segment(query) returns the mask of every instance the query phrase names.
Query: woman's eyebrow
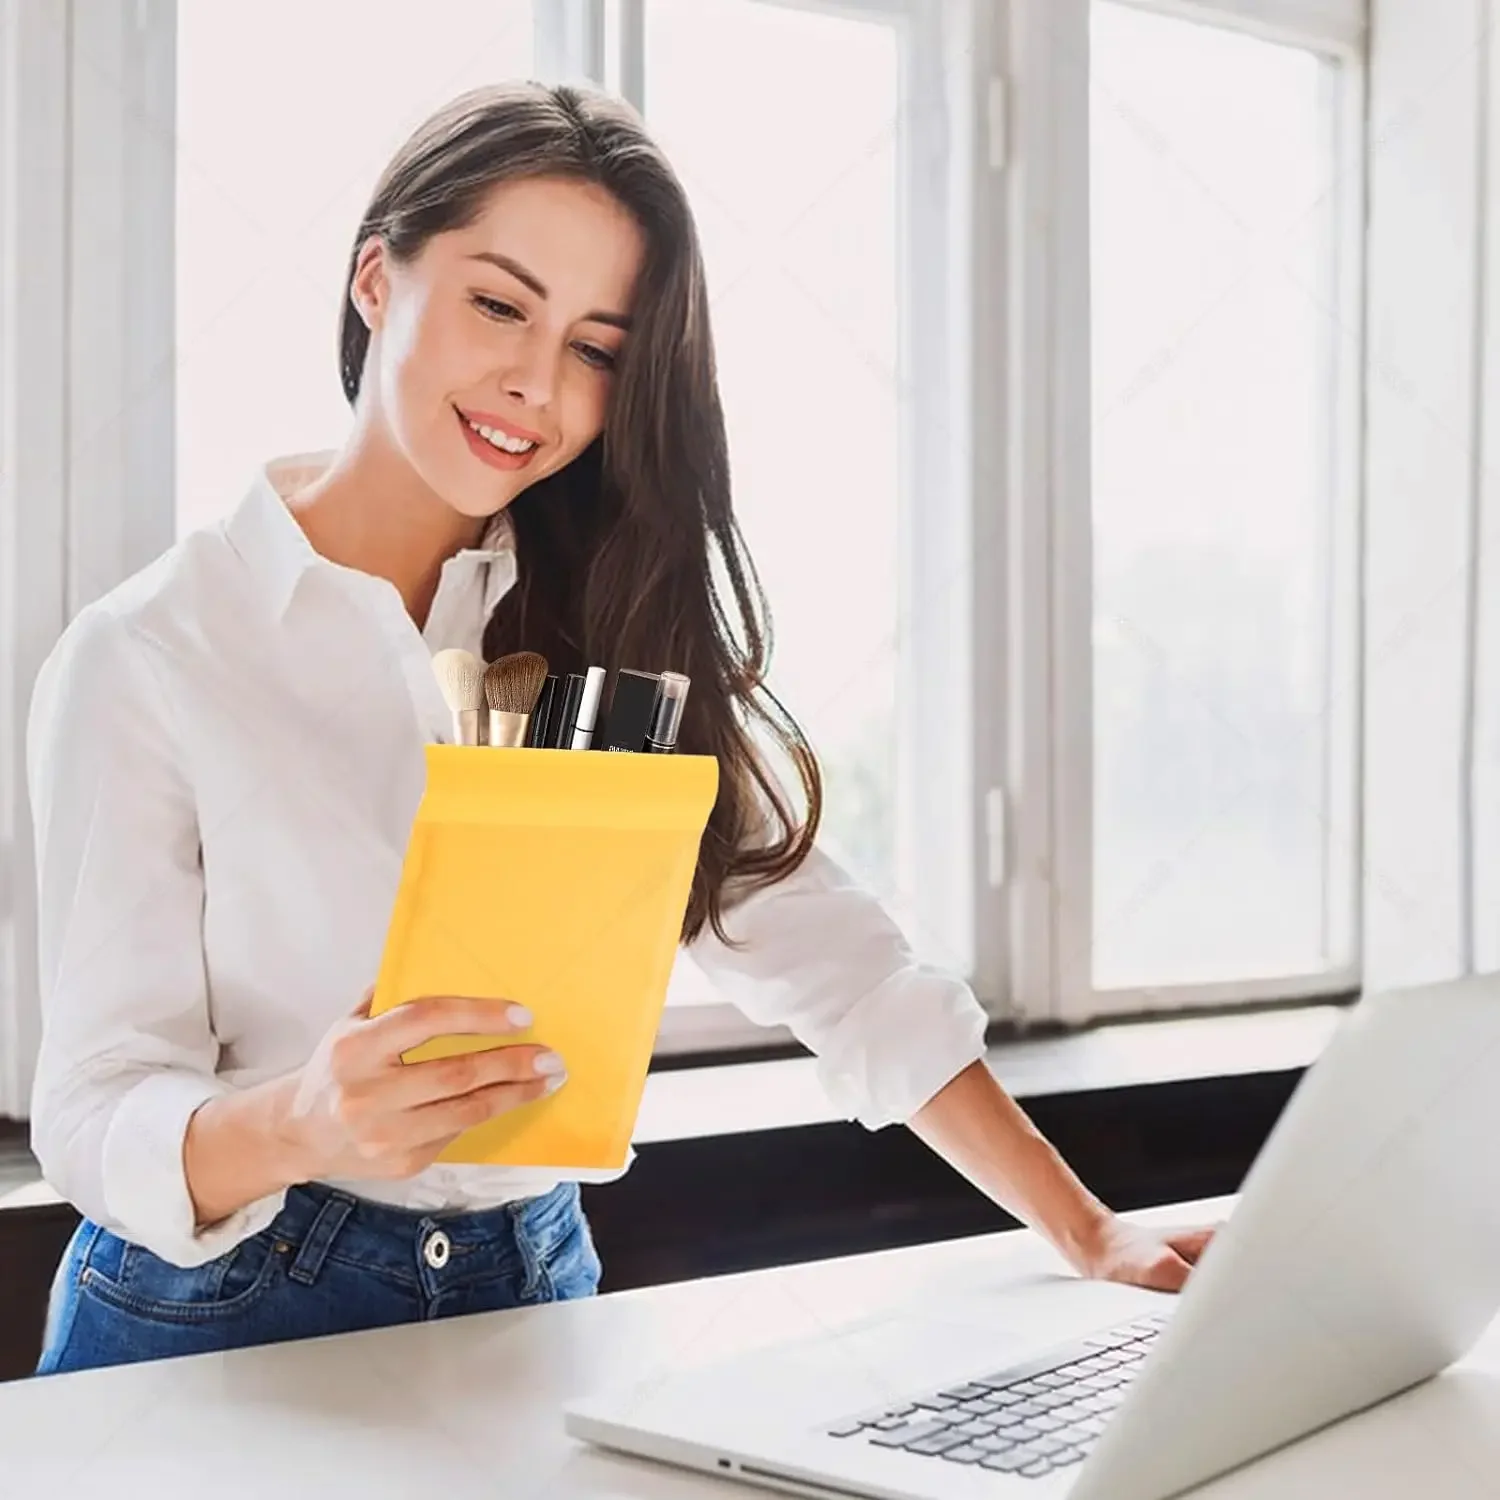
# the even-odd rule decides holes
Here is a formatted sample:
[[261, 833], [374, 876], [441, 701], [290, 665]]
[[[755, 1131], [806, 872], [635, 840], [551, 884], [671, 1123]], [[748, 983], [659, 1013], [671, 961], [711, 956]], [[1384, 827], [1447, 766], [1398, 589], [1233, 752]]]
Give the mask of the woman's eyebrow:
[[[481, 251], [471, 254], [468, 259], [489, 263], [512, 275], [544, 302], [549, 296], [548, 289], [531, 271], [510, 257], [498, 252]], [[592, 311], [582, 320], [597, 322], [625, 330], [630, 328], [631, 320], [627, 315], [604, 311]]]

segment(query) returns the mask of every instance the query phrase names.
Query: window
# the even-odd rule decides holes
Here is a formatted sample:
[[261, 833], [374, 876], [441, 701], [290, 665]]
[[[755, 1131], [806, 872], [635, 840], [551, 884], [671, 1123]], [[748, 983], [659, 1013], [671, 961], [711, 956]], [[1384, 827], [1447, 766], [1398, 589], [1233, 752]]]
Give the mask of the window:
[[1358, 987], [1360, 523], [1363, 5], [1338, 0], [1063, 0], [1040, 26], [1030, 4], [1015, 6], [1011, 66], [1029, 81], [1010, 125], [1021, 154], [1010, 197], [1009, 280], [1014, 336], [1008, 409], [1016, 630], [1010, 697], [1021, 753], [1011, 764], [1013, 1003], [1020, 1014], [1075, 1021], [1114, 1013], [1347, 992]]
[[379, 172], [393, 151], [423, 117], [465, 89], [533, 71], [533, 0], [445, 0], [441, 25], [422, 22], [406, 0], [333, 0], [313, 6], [280, 0], [241, 9], [204, 0], [181, 0], [177, 7], [176, 296], [176, 442], [178, 526], [186, 530], [231, 510], [267, 455], [337, 447], [351, 419], [339, 382], [336, 334], [353, 235]]
[[[820, 842], [888, 905], [923, 958], [971, 971], [972, 869], [963, 849], [970, 780], [946, 771], [967, 749], [968, 720], [933, 658], [967, 659], [956, 610], [932, 605], [922, 572], [957, 571], [952, 538], [966, 505], [942, 452], [922, 453], [920, 426], [959, 426], [945, 377], [947, 301], [926, 288], [942, 280], [955, 206], [944, 182], [918, 183], [917, 165], [940, 138], [945, 96], [934, 11], [895, 2], [832, 6], [744, 0], [648, 0], [604, 8], [602, 76], [633, 97], [685, 185], [702, 237], [738, 514], [772, 608], [775, 646], [770, 684], [808, 733], [824, 769], [825, 805]], [[679, 973], [663, 1043], [669, 1049], [758, 1038], [689, 973]], [[941, 697], [952, 741], [924, 747], [917, 722], [932, 696]]]
[[[911, 884], [897, 856], [897, 767], [903, 418], [899, 265], [899, 36], [890, 24], [742, 0], [649, 0], [645, 12], [645, 112], [650, 126], [684, 182], [702, 235], [737, 509], [772, 608], [776, 637], [771, 684], [808, 733], [822, 760], [826, 787], [824, 842], [868, 884], [890, 898]], [[830, 79], [837, 76], [837, 108], [830, 108]], [[777, 108], [763, 107], [772, 88]]]
[[1339, 218], [1341, 63], [1309, 49], [1100, 0], [1092, 8], [1090, 212], [1092, 217], [1094, 798], [1093, 983], [1101, 990], [1275, 979], [1348, 970], [1356, 861], [1344, 808], [1353, 776], [1354, 739], [1338, 727], [1357, 700], [1353, 653], [1339, 649], [1358, 605], [1338, 550], [1354, 536], [1339, 413], [1352, 330], [1341, 326], [1337, 298], [1348, 228]]

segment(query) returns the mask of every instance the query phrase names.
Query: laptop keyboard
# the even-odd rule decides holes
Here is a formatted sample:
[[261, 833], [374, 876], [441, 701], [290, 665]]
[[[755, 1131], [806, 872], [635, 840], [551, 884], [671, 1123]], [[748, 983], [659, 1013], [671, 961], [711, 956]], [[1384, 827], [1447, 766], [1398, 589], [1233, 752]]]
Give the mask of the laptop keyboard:
[[841, 1421], [825, 1429], [828, 1435], [950, 1462], [1037, 1479], [1085, 1459], [1165, 1325], [1165, 1318], [1146, 1317], [1083, 1339], [1021, 1365]]

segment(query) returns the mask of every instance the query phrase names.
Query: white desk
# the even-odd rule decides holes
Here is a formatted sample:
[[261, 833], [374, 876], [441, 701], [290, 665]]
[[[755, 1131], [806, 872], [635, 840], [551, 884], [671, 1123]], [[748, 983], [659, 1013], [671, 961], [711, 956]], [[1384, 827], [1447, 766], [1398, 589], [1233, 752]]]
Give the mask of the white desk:
[[[989, 1287], [1059, 1269], [1050, 1251], [1031, 1235], [1017, 1233], [613, 1295], [576, 1303], [0, 1386], [0, 1494], [9, 1499], [91, 1493], [156, 1500], [344, 1500], [421, 1500], [425, 1497], [543, 1497], [552, 1500], [673, 1500], [764, 1495], [736, 1483], [614, 1456], [576, 1444], [561, 1431], [560, 1402], [604, 1384], [634, 1379], [870, 1314], [924, 1292]], [[1466, 1362], [1442, 1378], [1197, 1491], [1206, 1500], [1489, 1500], [1500, 1494], [1500, 1328], [1498, 1324]], [[1170, 1222], [1202, 1222], [1223, 1216], [1215, 1203], [1140, 1216]], [[1433, 1246], [1432, 1272], [1442, 1274], [1442, 1246]]]

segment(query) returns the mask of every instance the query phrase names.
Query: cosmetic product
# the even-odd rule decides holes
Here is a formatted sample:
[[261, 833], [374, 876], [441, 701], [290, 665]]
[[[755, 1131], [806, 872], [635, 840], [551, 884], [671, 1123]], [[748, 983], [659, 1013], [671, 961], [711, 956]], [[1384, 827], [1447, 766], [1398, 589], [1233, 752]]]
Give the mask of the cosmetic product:
[[640, 752], [643, 748], [647, 732], [653, 721], [659, 686], [658, 674], [621, 668], [617, 675], [607, 723], [601, 748], [607, 751]]
[[547, 743], [550, 747], [564, 749], [571, 748], [586, 682], [584, 674], [570, 673], [564, 680], [557, 696], [555, 710], [552, 716]]
[[690, 681], [686, 675], [669, 671], [661, 674], [653, 719], [647, 734], [644, 746], [646, 753], [671, 753], [676, 748]]
[[547, 674], [531, 713], [526, 742], [528, 746], [539, 748], [548, 746], [552, 719], [560, 686], [560, 678], [555, 674]]
[[488, 744], [495, 747], [516, 748], [524, 746], [531, 715], [547, 675], [546, 659], [535, 652], [518, 652], [500, 658], [485, 669], [483, 680], [484, 696], [489, 708], [488, 723]]
[[433, 668], [445, 700], [452, 714], [453, 743], [464, 746], [475, 746], [484, 743], [484, 665], [475, 655], [462, 649], [448, 648], [435, 653], [432, 660]]
[[591, 746], [593, 734], [595, 729], [598, 709], [606, 674], [604, 667], [592, 666], [587, 669], [584, 688], [571, 741], [571, 749], [576, 750], [588, 750]]

